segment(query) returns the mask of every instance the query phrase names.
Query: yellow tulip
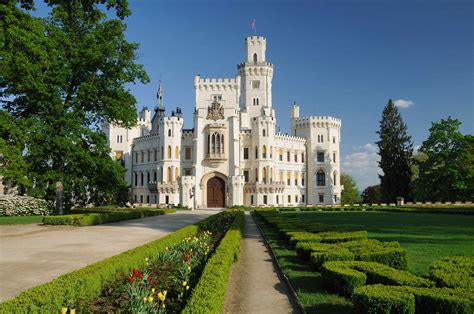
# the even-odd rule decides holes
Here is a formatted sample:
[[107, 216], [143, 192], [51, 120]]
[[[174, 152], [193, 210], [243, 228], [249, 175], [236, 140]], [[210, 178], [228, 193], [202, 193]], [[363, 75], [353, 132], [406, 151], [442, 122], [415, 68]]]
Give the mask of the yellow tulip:
[[162, 308], [164, 309], [166, 307], [165, 304], [162, 304]]
[[189, 290], [190, 287], [188, 286], [186, 286], [186, 290]]
[[70, 314], [75, 314], [75, 312], [76, 314], [75, 309], [70, 309]]
[[61, 310], [61, 314], [66, 314], [68, 309], [67, 307], [63, 307]]
[[151, 302], [153, 301], [153, 297], [151, 296], [148, 297], [148, 302], [152, 303]]
[[153, 294], [155, 292], [155, 288], [152, 288], [151, 291]]
[[182, 286], [186, 286], [187, 284], [187, 282], [185, 281], [183, 281]]
[[167, 294], [167, 290], [164, 290], [163, 293], [165, 297]]
[[158, 298], [162, 301], [164, 301], [166, 297], [166, 295], [165, 295], [160, 292], [159, 292], [157, 296], [158, 296]]

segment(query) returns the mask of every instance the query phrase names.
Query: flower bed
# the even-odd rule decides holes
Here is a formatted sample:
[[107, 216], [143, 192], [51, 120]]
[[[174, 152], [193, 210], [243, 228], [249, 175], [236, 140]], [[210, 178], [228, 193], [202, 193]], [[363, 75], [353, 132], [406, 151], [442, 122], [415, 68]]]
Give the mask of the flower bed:
[[26, 196], [0, 196], [0, 216], [36, 216], [49, 215], [52, 211], [52, 207], [44, 200]]
[[144, 209], [141, 210], [98, 212], [53, 216], [44, 217], [43, 223], [49, 225], [64, 225], [87, 226], [106, 223], [139, 218], [161, 215], [175, 212], [175, 209]]
[[146, 258], [157, 256], [168, 248], [178, 244], [184, 239], [195, 236], [210, 226], [220, 222], [220, 217], [226, 213], [219, 213], [200, 222], [180, 229], [162, 238], [112, 257], [106, 259], [83, 268], [60, 276], [50, 282], [28, 289], [17, 296], [0, 304], [0, 313], [20, 313], [33, 312], [56, 313], [64, 307], [75, 308], [81, 304], [90, 304], [104, 292], [105, 287], [109, 286], [119, 278], [126, 281], [133, 269], [142, 269], [146, 267]]

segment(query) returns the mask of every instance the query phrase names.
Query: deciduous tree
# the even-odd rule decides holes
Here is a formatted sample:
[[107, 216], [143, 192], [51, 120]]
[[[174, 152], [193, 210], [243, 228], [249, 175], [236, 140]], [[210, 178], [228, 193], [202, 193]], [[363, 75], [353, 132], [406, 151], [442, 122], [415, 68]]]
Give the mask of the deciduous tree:
[[378, 204], [382, 203], [382, 195], [380, 185], [373, 185], [375, 186], [370, 186], [365, 189], [362, 193], [361, 198], [362, 196], [362, 202], [365, 204]]
[[344, 204], [356, 204], [360, 202], [360, 196], [358, 191], [357, 186], [353, 178], [348, 174], [341, 174], [341, 183], [344, 187], [344, 189], [341, 194], [341, 203]]

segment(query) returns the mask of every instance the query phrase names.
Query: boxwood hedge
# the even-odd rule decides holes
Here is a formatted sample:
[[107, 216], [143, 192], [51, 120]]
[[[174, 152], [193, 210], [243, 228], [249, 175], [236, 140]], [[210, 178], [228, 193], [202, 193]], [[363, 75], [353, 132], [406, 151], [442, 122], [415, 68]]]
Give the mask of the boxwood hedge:
[[474, 290], [474, 256], [455, 256], [453, 257], [447, 257], [436, 261], [431, 265], [429, 277], [438, 284], [437, 285], [441, 287], [462, 288], [466, 288]]
[[98, 296], [107, 283], [114, 280], [117, 273], [122, 272], [128, 273], [133, 268], [140, 268], [145, 266], [145, 258], [156, 255], [161, 252], [165, 251], [166, 247], [171, 246], [179, 242], [183, 239], [197, 234], [202, 226], [213, 222], [222, 212], [195, 224], [184, 227], [162, 238], [112, 257], [106, 259], [75, 271], [62, 275], [47, 283], [36, 286], [21, 293], [17, 296], [0, 304], [0, 313], [57, 313], [63, 306], [68, 305], [76, 304], [81, 300], [87, 302]]

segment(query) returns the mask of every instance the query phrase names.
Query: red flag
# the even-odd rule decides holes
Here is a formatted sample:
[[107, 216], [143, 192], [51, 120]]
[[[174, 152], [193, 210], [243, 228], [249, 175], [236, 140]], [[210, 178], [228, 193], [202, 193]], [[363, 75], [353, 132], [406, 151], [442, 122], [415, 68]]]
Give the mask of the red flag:
[[255, 29], [255, 17], [252, 21], [252, 29]]

